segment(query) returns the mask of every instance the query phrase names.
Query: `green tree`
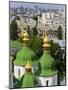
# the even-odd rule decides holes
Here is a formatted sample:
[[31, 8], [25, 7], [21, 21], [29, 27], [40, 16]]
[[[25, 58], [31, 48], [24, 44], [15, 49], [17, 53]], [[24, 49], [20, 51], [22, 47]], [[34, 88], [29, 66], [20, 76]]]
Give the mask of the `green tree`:
[[37, 36], [38, 32], [37, 33], [36, 25], [33, 29], [32, 27], [33, 32], [33, 36]]
[[31, 40], [31, 42], [30, 47], [35, 51], [37, 56], [40, 57], [42, 54], [42, 39], [38, 36], [33, 36]]
[[20, 18], [21, 17], [17, 16], [16, 15], [15, 20], [20, 20]]
[[60, 80], [63, 80], [65, 74], [66, 66], [66, 62], [64, 61], [65, 59], [65, 57], [63, 61], [63, 53], [61, 48], [57, 43], [53, 43], [53, 41], [49, 42], [51, 43], [51, 54], [54, 58], [55, 60], [55, 64], [56, 68], [58, 71], [58, 85], [60, 85]]
[[57, 50], [61, 48], [57, 43], [53, 43], [53, 40], [50, 41], [51, 46], [50, 50], [51, 48], [51, 54], [55, 59], [57, 51]]
[[17, 26], [16, 20], [15, 19], [11, 22], [10, 27], [10, 40], [17, 40], [19, 36], [18, 35], [19, 32]]
[[62, 40], [63, 36], [62, 35], [62, 28], [63, 27], [59, 26], [57, 31], [57, 35], [58, 39]]
[[42, 54], [42, 40], [40, 36], [38, 36], [37, 26], [38, 20], [37, 18], [39, 17], [35, 16], [33, 18], [36, 22], [36, 26], [32, 28], [32, 34], [31, 41], [31, 45], [30, 45], [33, 50], [35, 51], [37, 56], [38, 56], [38, 59]]
[[33, 18], [36, 22], [36, 28], [37, 30], [38, 19], [37, 15], [36, 17], [35, 15]]
[[37, 16], [34, 16], [33, 19], [37, 21]]

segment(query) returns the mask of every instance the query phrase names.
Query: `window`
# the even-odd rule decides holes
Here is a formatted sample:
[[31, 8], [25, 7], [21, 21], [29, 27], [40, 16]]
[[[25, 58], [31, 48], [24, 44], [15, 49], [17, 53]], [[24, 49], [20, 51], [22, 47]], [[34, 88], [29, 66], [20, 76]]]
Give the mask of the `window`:
[[46, 86], [48, 86], [48, 82], [49, 83], [47, 79], [46, 84]]
[[26, 72], [29, 73], [31, 72], [31, 69], [26, 69]]
[[20, 77], [20, 69], [18, 69], [18, 77]]

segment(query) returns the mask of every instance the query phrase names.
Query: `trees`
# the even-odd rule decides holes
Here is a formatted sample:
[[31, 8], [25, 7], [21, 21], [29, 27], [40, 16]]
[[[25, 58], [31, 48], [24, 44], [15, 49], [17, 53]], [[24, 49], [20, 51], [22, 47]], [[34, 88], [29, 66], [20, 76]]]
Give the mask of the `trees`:
[[18, 35], [18, 31], [19, 33], [17, 26], [16, 19], [15, 19], [11, 22], [10, 27], [10, 40], [13, 40], [11, 41], [16, 40], [17, 40], [19, 36]]
[[42, 40], [40, 36], [38, 36], [38, 31], [37, 33], [36, 25], [33, 29], [33, 31], [31, 39], [31, 45], [30, 45], [32, 49], [36, 52], [37, 56], [40, 57], [42, 53], [42, 48], [41, 50], [42, 46]]
[[51, 47], [51, 54], [54, 58], [58, 58], [57, 57], [56, 55], [58, 51], [61, 47], [56, 43], [53, 43], [53, 40], [50, 41]]
[[41, 56], [42, 52], [42, 41], [40, 37], [38, 36], [34, 36], [33, 38], [32, 36], [30, 47], [35, 51], [39, 58]]
[[42, 40], [40, 36], [38, 36], [37, 27], [37, 16], [32, 18], [35, 20], [36, 20], [36, 26], [32, 28], [33, 32], [32, 30], [31, 42], [31, 45], [30, 45], [32, 49], [37, 53], [35, 54], [39, 57], [38, 58], [42, 55]]
[[63, 60], [63, 53], [61, 48], [57, 43], [53, 43], [53, 41], [49, 42], [51, 43], [51, 54], [54, 58], [55, 60], [55, 64], [56, 68], [58, 71], [58, 83], [59, 81], [58, 85], [60, 85], [60, 80], [63, 80], [65, 74], [66, 66], [65, 62], [66, 64], [65, 60], [64, 62], [65, 58]]
[[38, 17], [36, 16], [33, 17], [33, 18], [36, 22], [36, 29], [37, 27], [38, 21]]
[[59, 26], [57, 31], [57, 35], [58, 39], [62, 40], [63, 36], [62, 35], [62, 28], [63, 27]]
[[37, 16], [34, 16], [33, 19], [37, 21]]
[[38, 32], [37, 33], [36, 25], [33, 29], [32, 27], [33, 32], [33, 36], [37, 36]]

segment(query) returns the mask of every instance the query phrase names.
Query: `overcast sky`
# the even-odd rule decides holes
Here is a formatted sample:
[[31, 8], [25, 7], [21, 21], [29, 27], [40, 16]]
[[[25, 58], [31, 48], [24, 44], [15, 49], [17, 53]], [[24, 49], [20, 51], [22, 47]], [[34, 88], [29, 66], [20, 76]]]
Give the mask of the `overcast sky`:
[[47, 4], [43, 3], [45, 4], [40, 3], [42, 4], [38, 3], [33, 3], [21, 2], [12, 2], [11, 0], [10, 5], [11, 8], [15, 7], [15, 8], [23, 6], [23, 7], [27, 7], [32, 8], [36, 5], [38, 5], [39, 8], [52, 9], [57, 9], [64, 8], [66, 6], [62, 4]]

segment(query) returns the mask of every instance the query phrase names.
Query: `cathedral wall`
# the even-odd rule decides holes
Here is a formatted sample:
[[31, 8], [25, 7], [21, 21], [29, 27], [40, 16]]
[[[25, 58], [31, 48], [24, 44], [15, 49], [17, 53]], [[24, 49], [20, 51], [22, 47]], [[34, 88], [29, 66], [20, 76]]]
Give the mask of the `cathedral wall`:
[[19, 78], [23, 77], [22, 76], [25, 72], [25, 68], [22, 66], [18, 66], [14, 65], [14, 73], [15, 77], [19, 79]]
[[49, 77], [37, 77], [38, 81], [41, 86], [52, 86], [57, 85], [57, 73], [56, 75]]

